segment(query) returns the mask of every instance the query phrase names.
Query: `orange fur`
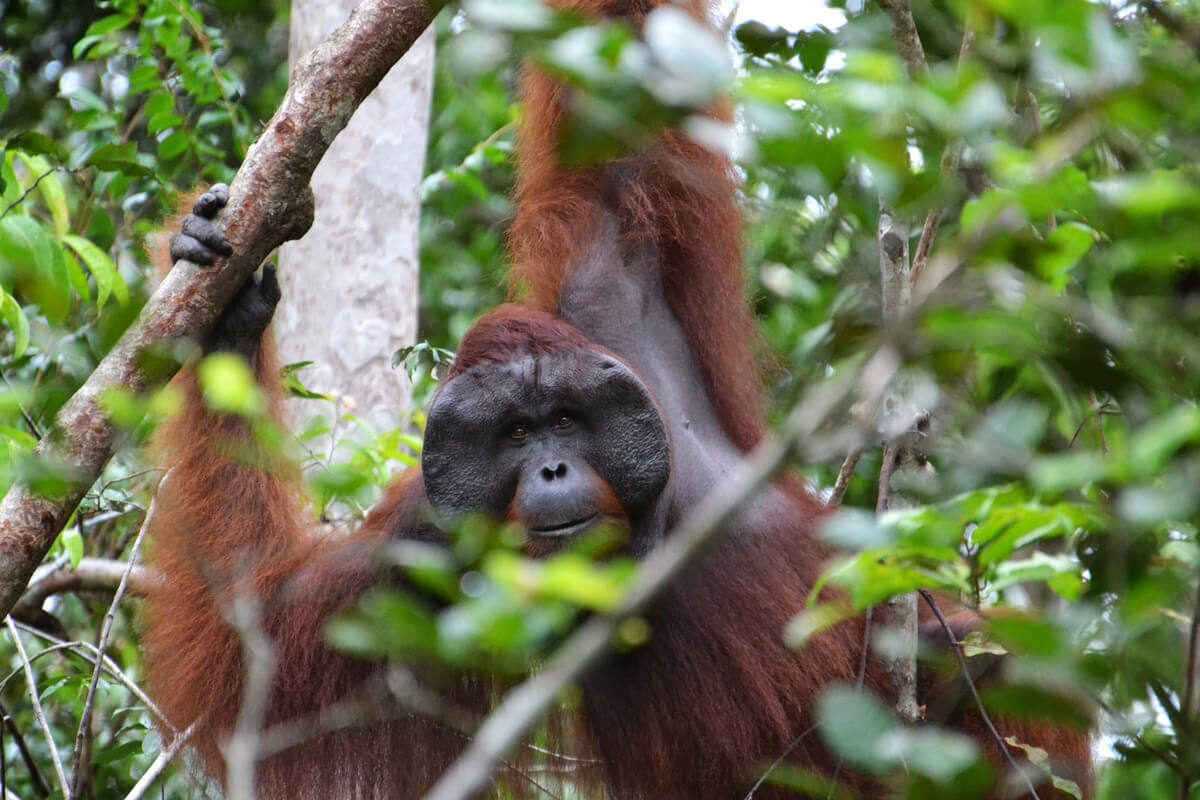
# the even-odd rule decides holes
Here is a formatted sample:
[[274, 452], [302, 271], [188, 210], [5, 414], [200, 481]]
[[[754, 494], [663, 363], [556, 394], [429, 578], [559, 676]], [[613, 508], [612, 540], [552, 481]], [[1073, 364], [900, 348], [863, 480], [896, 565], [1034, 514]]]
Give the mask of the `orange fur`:
[[[229, 622], [232, 604], [240, 596], [261, 602], [261, 628], [271, 639], [277, 664], [266, 725], [310, 715], [359, 691], [380, 674], [380, 666], [356, 660], [332, 649], [324, 640], [325, 623], [380, 580], [372, 564], [372, 551], [387, 535], [419, 481], [416, 473], [398, 482], [356, 535], [333, 541], [314, 532], [310, 516], [305, 511], [296, 470], [256, 444], [244, 419], [209, 412], [202, 403], [194, 375], [188, 372], [178, 378], [188, 397], [185, 411], [160, 429], [158, 443], [169, 471], [158, 496], [151, 526], [151, 559], [166, 578], [149, 592], [144, 640], [152, 694], [177, 730], [198, 723], [191, 741], [211, 775], [224, 777], [221, 744], [233, 729], [242, 703], [244, 668], [241, 639]], [[258, 766], [258, 796], [280, 798], [328, 797], [328, 787], [338, 786], [343, 795], [366, 798], [417, 797], [464, 746], [463, 736], [437, 724], [390, 710], [388, 721], [322, 736]], [[253, 359], [255, 368], [278, 418], [282, 395], [273, 345], [267, 340]], [[451, 695], [479, 712], [486, 704], [487, 687], [467, 682]]]
[[[510, 232], [513, 288], [525, 303], [551, 312], [557, 311], [561, 288], [583, 245], [593, 239], [594, 228], [606, 195], [616, 202], [624, 233], [631, 242], [655, 242], [668, 301], [691, 341], [712, 399], [732, 441], [746, 451], [764, 434], [764, 408], [759, 361], [762, 352], [755, 321], [746, 301], [747, 290], [742, 269], [742, 224], [735, 203], [735, 186], [731, 163], [676, 131], [666, 131], [656, 144], [613, 165], [570, 169], [559, 164], [558, 146], [570, 103], [570, 88], [537, 70], [527, 70], [523, 82], [526, 117], [521, 130], [518, 153], [517, 213]], [[629, 15], [636, 22], [660, 2], [619, 2], [612, 0], [575, 0], [554, 4], [592, 14]], [[695, 14], [703, 14], [702, 3], [687, 5]], [[621, 175], [619, 185], [611, 186], [610, 176]]]

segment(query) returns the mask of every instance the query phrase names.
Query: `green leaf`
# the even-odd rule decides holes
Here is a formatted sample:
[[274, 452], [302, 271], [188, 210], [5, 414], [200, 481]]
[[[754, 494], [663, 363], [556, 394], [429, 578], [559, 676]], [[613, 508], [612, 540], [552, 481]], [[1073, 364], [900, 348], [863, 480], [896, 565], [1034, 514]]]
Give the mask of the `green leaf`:
[[656, 9], [647, 17], [644, 27], [644, 40], [661, 69], [651, 70], [644, 78], [642, 86], [662, 101], [670, 105], [699, 106], [714, 100], [732, 81], [734, 73], [726, 44], [708, 28], [682, 9], [672, 6], [663, 6]]
[[47, 155], [59, 162], [66, 162], [68, 153], [62, 145], [44, 134], [36, 131], [25, 131], [9, 139], [6, 148], [15, 152], [19, 155]]
[[144, 112], [147, 117], [151, 117], [174, 111], [175, 103], [174, 96], [168, 91], [165, 90], [156, 92], [148, 99], [144, 108]]
[[110, 256], [88, 239], [75, 235], [68, 235], [63, 239], [79, 256], [87, 266], [96, 282], [98, 294], [97, 307], [102, 309], [108, 298], [112, 295], [122, 307], [128, 303], [129, 298], [127, 285]]
[[8, 441], [16, 445], [27, 452], [32, 451], [37, 444], [38, 440], [31, 434], [23, 430], [7, 425], [0, 425], [0, 436], [2, 436]]
[[214, 411], [237, 414], [249, 418], [260, 416], [266, 410], [266, 399], [254, 375], [245, 359], [233, 353], [213, 353], [202, 360], [197, 372], [205, 403]]
[[14, 292], [39, 304], [42, 310], [51, 321], [57, 323], [65, 319], [70, 303], [70, 289], [63, 252], [58, 242], [48, 237], [39, 223], [31, 217], [11, 215], [0, 220], [0, 268], [4, 268], [15, 278], [19, 292]]
[[100, 145], [86, 160], [85, 165], [93, 166], [103, 171], [119, 172], [136, 177], [156, 178], [155, 173], [138, 161], [136, 145], [129, 143], [122, 145], [109, 144]]
[[187, 135], [185, 131], [181, 129], [176, 129], [159, 142], [158, 147], [158, 155], [161, 160], [171, 160], [176, 158], [183, 154], [188, 148], [189, 144]]
[[79, 530], [78, 526], [72, 526], [63, 531], [62, 538], [63, 546], [70, 560], [71, 565], [73, 569], [78, 567], [83, 557], [84, 551], [84, 542]]
[[734, 33], [735, 39], [746, 52], [756, 56], [763, 57], [773, 53], [778, 54], [785, 53], [788, 49], [788, 32], [779, 26], [769, 26], [757, 20], [750, 20], [738, 26]]
[[91, 289], [88, 283], [86, 275], [75, 256], [70, 252], [64, 250], [64, 253], [68, 279], [71, 286], [77, 294], [90, 304], [91, 300]]
[[90, 25], [85, 33], [85, 36], [106, 34], [126, 27], [133, 21], [132, 17], [122, 14], [114, 14], [97, 20]]
[[555, 20], [554, 14], [541, 0], [467, 0], [462, 4], [467, 15], [480, 25], [494, 30], [520, 32], [533, 32], [547, 29]]
[[1081, 569], [1079, 563], [1065, 554], [1049, 554], [1036, 551], [1029, 559], [1007, 561], [998, 565], [992, 583], [994, 589], [999, 590], [1015, 584], [1030, 582], [1048, 582], [1062, 575], [1073, 575], [1077, 577]]
[[963, 654], [967, 659], [982, 655], [1007, 655], [1007, 650], [989, 637], [983, 631], [971, 631], [964, 639], [962, 645]]
[[1096, 231], [1083, 224], [1071, 222], [1058, 227], [1047, 236], [1047, 243], [1051, 248], [1038, 259], [1038, 270], [1056, 292], [1065, 288], [1069, 279], [1071, 270], [1090, 250], [1097, 237]]
[[1005, 737], [1005, 742], [1010, 746], [1015, 747], [1023, 751], [1031, 763], [1050, 776], [1053, 785], [1055, 789], [1072, 797], [1076, 800], [1082, 800], [1083, 794], [1078, 784], [1073, 781], [1056, 776], [1052, 771], [1049, 754], [1044, 749], [1021, 742], [1014, 737]]
[[30, 333], [28, 322], [21, 308], [14, 298], [2, 289], [0, 289], [0, 313], [13, 331], [15, 341], [13, 354], [16, 359], [23, 356], [28, 346]]
[[1170, 457], [1182, 446], [1200, 437], [1200, 409], [1192, 405], [1179, 405], [1159, 419], [1154, 420], [1137, 431], [1133, 439], [1130, 452], [1130, 461], [1139, 476], [1149, 476], [1159, 471]]
[[113, 745], [109, 745], [95, 755], [91, 762], [97, 766], [101, 766], [132, 758], [143, 753], [143, 743], [140, 738]]
[[875, 698], [860, 690], [842, 686], [829, 688], [819, 698], [817, 712], [822, 737], [834, 752], [856, 767], [875, 774], [886, 772], [891, 767], [891, 760], [878, 751], [882, 739], [896, 727], [897, 723], [892, 713]]
[[20, 153], [18, 155], [26, 165], [31, 175], [30, 185], [36, 182], [38, 190], [51, 214], [57, 236], [61, 238], [70, 230], [69, 214], [65, 192], [61, 181], [56, 173], [56, 168], [44, 157]]

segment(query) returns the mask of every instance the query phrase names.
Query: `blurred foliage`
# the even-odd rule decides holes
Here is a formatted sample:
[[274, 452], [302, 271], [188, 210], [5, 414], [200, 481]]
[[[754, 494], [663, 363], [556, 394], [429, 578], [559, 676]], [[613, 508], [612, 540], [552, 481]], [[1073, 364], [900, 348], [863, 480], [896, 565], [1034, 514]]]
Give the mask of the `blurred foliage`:
[[[442, 18], [422, 217], [421, 344], [396, 354], [425, 400], [470, 322], [503, 297], [520, 54], [529, 55], [578, 86], [568, 157], [586, 161], [635, 148], [668, 123], [735, 153], [742, 181], [751, 294], [774, 365], [770, 389], [780, 415], [811, 387], [859, 369], [879, 347], [896, 351], [911, 405], [931, 411], [927, 466], [902, 487], [914, 507], [874, 516], [882, 435], [858, 408], [830, 428], [827, 460], [802, 467], [816, 487], [831, 487], [847, 448], [864, 448], [843, 507], [820, 531], [840, 555], [826, 577], [850, 602], [808, 607], [787, 633], [793, 646], [857, 610], [915, 588], [936, 589], [997, 612], [964, 654], [1015, 653], [1010, 686], [985, 698], [994, 712], [1052, 715], [1063, 687], [1093, 703], [1100, 723], [1101, 797], [1154, 799], [1193, 796], [1200, 781], [1200, 705], [1196, 642], [1200, 460], [1200, 244], [1191, 224], [1200, 208], [1200, 4], [1021, 0], [913, 0], [930, 71], [912, 80], [897, 56], [888, 19], [875, 4], [829, 1], [844, 23], [794, 31], [750, 20], [732, 28], [729, 51], [671, 11], [657, 13], [643, 43], [618, 23], [588, 26], [529, 0], [474, 0]], [[0, 1], [0, 371], [0, 482], [55, 479], [27, 455], [58, 411], [144, 304], [151, 278], [142, 244], [184, 189], [231, 177], [259, 127], [279, 103], [286, 78], [287, 3], [222, 0]], [[610, 542], [534, 563], [514, 555], [520, 533], [471, 519], [449, 553], [407, 544], [385, 555], [446, 608], [432, 609], [391, 593], [375, 593], [330, 632], [344, 648], [367, 654], [419, 653], [465, 669], [486, 666], [515, 676], [555, 644], [583, 611], [609, 608], [635, 567], [622, 559], [593, 560]], [[848, 687], [832, 687], [819, 706], [823, 740], [852, 766], [884, 776], [906, 797], [978, 797], [995, 782], [971, 743], [938, 728], [904, 729], [884, 706]], [[71, 755], [92, 669], [86, 643], [95, 640], [111, 596], [87, 591], [58, 595], [18, 615], [54, 740], [64, 759]], [[92, 729], [86, 797], [122, 797], [161, 751], [151, 712], [134, 690], [143, 678], [129, 602], [119, 609]], [[159, 477], [134, 446], [112, 463], [48, 556], [44, 574], [94, 558], [125, 559]], [[318, 514], [338, 505], [361, 514], [398, 470], [417, 462], [422, 414], [410, 430], [380, 431], [304, 458]], [[881, 202], [913, 229], [912, 249], [931, 210], [941, 215], [924, 280], [932, 292], [897, 330], [881, 327], [876, 229]], [[12, 673], [0, 685], [6, 787], [20, 797], [47, 796], [56, 782], [15, 651], [7, 638], [0, 652]], [[209, 403], [257, 417], [262, 399], [240, 364], [213, 358], [202, 369]], [[112, 394], [105, 407], [138, 444], [176, 398]], [[737, 126], [718, 126], [696, 112], [725, 88], [739, 104]], [[785, 766], [771, 778], [819, 797], [845, 795]], [[290, 435], [261, 424], [262, 438], [302, 450], [329, 431], [313, 428]], [[185, 797], [198, 792], [185, 771], [168, 771], [160, 796]], [[303, 388], [302, 363], [284, 375], [292, 394], [332, 402]], [[634, 624], [621, 632], [628, 647], [654, 634]], [[339, 410], [350, 427], [366, 429], [350, 410]], [[964, 29], [974, 41], [959, 61]]]

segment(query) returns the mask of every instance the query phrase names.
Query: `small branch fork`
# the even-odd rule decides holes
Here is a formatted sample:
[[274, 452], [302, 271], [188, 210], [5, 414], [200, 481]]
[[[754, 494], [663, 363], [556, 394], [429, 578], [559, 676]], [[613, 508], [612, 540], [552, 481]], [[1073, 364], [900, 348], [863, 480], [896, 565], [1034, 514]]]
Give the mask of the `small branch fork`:
[[83, 796], [90, 773], [91, 725], [97, 693], [103, 668], [104, 655], [120, 603], [130, 582], [132, 573], [139, 554], [144, 536], [152, 521], [155, 508], [153, 500], [130, 549], [128, 560], [102, 624], [100, 633], [96, 644], [97, 656], [85, 699], [73, 751], [74, 777], [73, 796]]
[[250, 150], [233, 183], [224, 217], [235, 255], [207, 269], [184, 261], [177, 264], [147, 303], [140, 316], [59, 413], [53, 427], [35, 448], [35, 457], [62, 473], [68, 487], [59, 496], [45, 496], [27, 482], [16, 480], [0, 504], [0, 616], [8, 614], [77, 505], [124, 439], [108, 418], [99, 399], [114, 386], [140, 394], [159, 388], [173, 375], [175, 368], [148, 368], [144, 352], [179, 340], [202, 340], [239, 289], [270, 252], [284, 242], [302, 236], [311, 225], [313, 206], [308, 184], [318, 162], [359, 105], [427, 27], [446, 0], [365, 0], [342, 27], [296, 65], [289, 90], [275, 116]]
[[[882, 291], [882, 322], [888, 328], [894, 330], [910, 317], [913, 300], [913, 288], [925, 270], [944, 210], [935, 205], [927, 214], [915, 252], [910, 263], [908, 227], [887, 208], [881, 205], [877, 235]], [[902, 718], [910, 722], [919, 719], [919, 710], [916, 695], [916, 654], [918, 634], [917, 597], [911, 593], [888, 600], [889, 624], [905, 638], [905, 646], [898, 649], [905, 654], [888, 660], [888, 667], [896, 694], [896, 710]], [[877, 515], [894, 506], [893, 480], [898, 469], [908, 470], [917, 460], [907, 419], [898, 426], [896, 417], [908, 413], [897, 394], [889, 396], [891, 409], [883, 423], [888, 432], [883, 451], [876, 506]], [[929, 69], [908, 0], [877, 0], [891, 21], [893, 41], [911, 79], [918, 80], [928, 75]], [[941, 168], [944, 175], [953, 174], [959, 159], [957, 143], [950, 143], [942, 155]], [[969, 52], [973, 39], [970, 27], [966, 25], [958, 56], [960, 66]], [[927, 416], [912, 410], [914, 415], [927, 420]]]
[[37, 723], [43, 734], [54, 768], [56, 777], [63, 797], [68, 800], [73, 796], [63, 765], [40, 699], [36, 680], [30, 659], [21, 639], [15, 623], [11, 616], [6, 616], [5, 622], [21, 663], [26, 680], [27, 688]]
[[1034, 800], [1041, 800], [1027, 771], [1019, 766], [1013, 755], [988, 714], [971, 674], [960, 644], [948, 622], [929, 591], [922, 589], [919, 593], [933, 613], [944, 633], [954, 653], [964, 680], [977, 706], [981, 718], [990, 734], [1012, 769], [1022, 777], [1030, 796]]

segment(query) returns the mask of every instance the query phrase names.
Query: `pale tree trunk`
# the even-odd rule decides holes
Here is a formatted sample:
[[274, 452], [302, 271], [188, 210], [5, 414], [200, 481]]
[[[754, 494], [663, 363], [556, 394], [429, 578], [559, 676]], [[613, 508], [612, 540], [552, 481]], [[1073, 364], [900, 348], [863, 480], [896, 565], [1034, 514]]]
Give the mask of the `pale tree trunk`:
[[[284, 363], [312, 361], [298, 376], [311, 389], [337, 398], [335, 405], [302, 400], [291, 401], [291, 417], [302, 425], [315, 414], [324, 414], [340, 436], [349, 431], [337, 429], [333, 416], [347, 410], [357, 413], [378, 429], [396, 427], [406, 418], [411, 390], [404, 370], [390, 368], [391, 353], [414, 342], [417, 329], [419, 189], [423, 174], [432, 91], [435, 32], [428, 29], [365, 101], [322, 160], [311, 181], [316, 203], [315, 222], [306, 236], [281, 248], [281, 278], [284, 298], [275, 321]], [[358, 0], [292, 0], [290, 50], [292, 64], [318, 44], [350, 15]]]

